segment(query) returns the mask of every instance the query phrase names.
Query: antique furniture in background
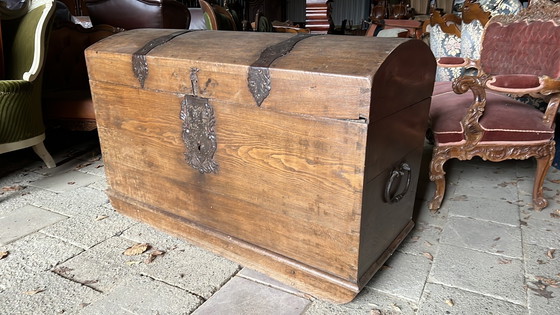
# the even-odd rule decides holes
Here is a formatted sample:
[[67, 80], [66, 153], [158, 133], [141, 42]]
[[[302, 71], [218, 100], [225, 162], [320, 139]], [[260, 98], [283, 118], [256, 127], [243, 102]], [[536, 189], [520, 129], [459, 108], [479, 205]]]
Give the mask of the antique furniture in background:
[[484, 27], [491, 17], [497, 15], [514, 15], [518, 13], [521, 8], [521, 3], [517, 0], [485, 0], [474, 2], [470, 0], [466, 0], [463, 7], [461, 16], [462, 20], [461, 37], [461, 58], [479, 59], [483, 31]]
[[491, 14], [483, 9], [479, 3], [473, 2], [467, 0], [464, 4], [461, 16], [462, 20], [461, 37], [461, 52], [460, 56], [464, 58], [476, 59], [480, 59], [480, 50], [482, 38], [482, 34], [485, 26], [491, 18]]
[[86, 28], [68, 21], [60, 21], [54, 25], [50, 35], [48, 49], [45, 64], [42, 101], [44, 117], [49, 127], [56, 128], [60, 127], [70, 130], [90, 131], [96, 129], [96, 122], [89, 84], [84, 52], [87, 47], [100, 40], [123, 30], [109, 25], [97, 25], [90, 28]]
[[245, 19], [252, 21], [253, 17], [255, 17], [258, 11], [260, 11], [262, 16], [266, 16], [270, 21], [283, 21], [286, 19], [285, 10], [285, 0], [244, 0], [245, 12]]
[[[560, 5], [547, 0], [533, 0], [528, 8], [513, 16], [496, 16], [489, 21], [484, 31], [479, 61], [466, 58], [447, 58], [449, 63], [478, 67], [478, 76], [463, 75], [451, 84], [447, 82], [436, 83], [430, 111], [431, 128], [433, 132], [435, 143], [430, 169], [430, 179], [436, 183], [436, 191], [428, 207], [432, 210], [439, 209], [445, 193], [445, 176], [444, 165], [446, 161], [453, 158], [467, 160], [477, 156], [489, 161], [502, 161], [508, 159], [526, 159], [534, 157], [537, 162], [532, 196], [534, 209], [539, 210], [548, 205], [543, 193], [543, 181], [554, 157], [555, 150], [554, 133], [554, 123], [560, 100], [560, 15]], [[515, 100], [503, 93], [511, 95], [529, 95], [549, 101], [544, 114], [533, 106]]]
[[234, 18], [230, 12], [223, 7], [215, 4], [211, 4], [204, 0], [200, 0], [199, 2], [203, 12], [206, 25], [206, 28], [212, 30], [224, 30], [237, 31], [237, 24]]
[[172, 0], [84, 0], [91, 20], [93, 25], [105, 24], [125, 29], [148, 28], [165, 28], [188, 29], [190, 24], [190, 13], [187, 7], [178, 1]]
[[76, 16], [88, 16], [89, 14], [87, 10], [87, 8], [85, 4], [85, 0], [57, 0], [62, 2], [67, 6], [69, 10], [71, 15]]
[[8, 152], [30, 147], [37, 153], [49, 168], [56, 167], [55, 163], [43, 144], [45, 133], [41, 105], [42, 71], [46, 52], [45, 45], [55, 9], [54, 0], [39, 0], [33, 2], [29, 5], [28, 10], [23, 16], [12, 20], [2, 20], [2, 30], [5, 64], [5, 77], [0, 82], [0, 153]]
[[306, 16], [305, 27], [310, 30], [310, 33], [326, 34], [334, 29], [334, 24], [331, 17], [331, 4], [332, 0], [306, 0]]
[[[429, 41], [430, 47], [436, 58], [451, 57], [461, 57], [461, 19], [455, 14], [449, 13], [442, 16], [439, 11], [435, 10], [430, 16], [429, 23]], [[436, 81], [450, 81], [461, 75], [463, 69], [460, 67], [442, 67], [438, 65], [436, 76]]]
[[[246, 266], [266, 273], [306, 292], [339, 302], [349, 302], [362, 289], [413, 227], [412, 217], [436, 64], [428, 45], [418, 40], [392, 40], [351, 36], [249, 32], [188, 32], [177, 36], [176, 30], [132, 30], [114, 35], [87, 48], [86, 54], [111, 202], [118, 211], [184, 237]], [[162, 44], [147, 52], [157, 41]]]

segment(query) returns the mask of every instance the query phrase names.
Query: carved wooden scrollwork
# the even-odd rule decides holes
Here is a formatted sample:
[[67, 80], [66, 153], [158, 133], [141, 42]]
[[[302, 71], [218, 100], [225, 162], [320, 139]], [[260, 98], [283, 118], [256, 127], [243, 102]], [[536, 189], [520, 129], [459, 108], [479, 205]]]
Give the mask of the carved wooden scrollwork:
[[468, 109], [467, 113], [461, 121], [464, 132], [463, 133], [467, 148], [475, 146], [482, 138], [484, 134], [484, 129], [479, 125], [479, 120], [484, 111], [486, 102], [486, 93], [484, 87], [487, 80], [487, 76], [482, 76], [478, 77], [472, 76], [463, 76], [454, 81], [452, 86], [455, 93], [460, 94], [466, 93], [467, 91], [472, 90], [474, 102]]
[[[436, 183], [436, 190], [432, 199], [429, 205], [430, 210], [435, 211], [439, 208], [442, 202], [445, 191], [445, 178], [444, 163], [450, 159], [469, 160], [476, 156], [480, 157], [485, 160], [496, 162], [512, 159], [524, 160], [532, 157], [536, 158], [540, 165], [537, 171], [536, 181], [543, 181], [546, 171], [552, 162], [555, 151], [555, 142], [552, 140], [547, 143], [511, 145], [481, 145], [474, 147], [467, 147], [467, 145], [439, 146], [434, 148], [432, 159], [430, 166], [430, 180]], [[542, 185], [535, 185], [536, 189], [533, 199], [535, 209], [541, 209], [546, 206], [546, 201], [543, 196]]]

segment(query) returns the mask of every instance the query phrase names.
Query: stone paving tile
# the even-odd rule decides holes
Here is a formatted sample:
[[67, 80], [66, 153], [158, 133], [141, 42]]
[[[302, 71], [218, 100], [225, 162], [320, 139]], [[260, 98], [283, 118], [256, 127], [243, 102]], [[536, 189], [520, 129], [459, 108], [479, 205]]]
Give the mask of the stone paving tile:
[[414, 314], [418, 309], [418, 305], [408, 300], [400, 298], [377, 291], [365, 287], [352, 302], [344, 304], [336, 304], [322, 300], [313, 300], [304, 313], [306, 315], [324, 315], [328, 314], [345, 315], [373, 315], [378, 314], [387, 315]]
[[70, 171], [68, 172], [49, 176], [31, 183], [31, 185], [37, 187], [49, 190], [55, 192], [61, 193], [73, 190], [79, 187], [83, 187], [93, 183], [99, 180], [99, 176], [89, 174], [77, 171]]
[[[7, 214], [12, 213], [23, 207], [30, 205], [41, 206], [36, 204], [36, 200], [48, 200], [54, 198], [56, 198], [57, 194], [53, 192], [50, 192], [39, 188], [28, 186], [23, 189], [19, 191], [13, 192], [9, 194], [0, 195], [0, 216], [9, 215]], [[44, 209], [51, 210], [46, 208]]]
[[15, 286], [9, 288], [0, 295], [0, 314], [14, 315], [45, 314], [76, 314], [83, 309], [84, 306], [101, 298], [101, 294], [90, 288], [63, 278], [49, 271], [44, 271], [29, 278]]
[[122, 254], [125, 250], [135, 244], [135, 242], [119, 237], [113, 237], [109, 239], [61, 264], [56, 268], [53, 271], [62, 276], [75, 282], [84, 284], [98, 291], [106, 293], [118, 286], [129, 277], [139, 274], [138, 266], [144, 258], [137, 256], [127, 256]]
[[519, 217], [519, 212], [518, 201], [515, 202], [503, 200], [499, 200], [492, 198], [488, 198], [479, 196], [475, 197], [463, 196], [465, 197], [457, 198], [448, 201], [449, 212], [449, 216], [466, 217], [478, 219], [516, 226], [520, 226]]
[[[10, 259], [11, 254], [10, 252], [6, 258], [0, 260], [0, 293], [12, 287], [19, 286], [22, 282], [27, 281], [27, 279], [31, 278], [44, 271], [40, 271], [34, 270], [30, 267], [16, 259]], [[0, 248], [0, 251], [5, 251], [5, 248]]]
[[444, 227], [447, 221], [449, 208], [446, 204], [446, 200], [444, 198], [444, 202], [439, 210], [435, 213], [430, 211], [428, 207], [428, 201], [421, 201], [417, 199], [416, 201], [415, 210], [413, 214], [413, 221], [418, 224], [420, 223], [435, 226], [442, 228]]
[[[534, 217], [546, 220], [551, 219], [550, 213], [555, 211], [560, 208], [560, 186], [557, 184], [552, 184], [556, 188], [552, 189], [550, 188], [551, 184], [548, 185], [545, 180], [545, 184], [543, 187], [543, 192], [544, 196], [548, 202], [548, 206], [540, 211], [538, 211], [533, 208], [532, 193], [532, 181], [528, 184], [522, 184], [526, 187], [519, 187], [520, 210], [520, 214], [522, 218], [528, 215], [534, 216]], [[556, 215], [560, 215], [560, 213], [556, 212]], [[517, 186], [521, 186], [521, 182]]]
[[89, 159], [88, 159], [82, 163], [76, 166], [74, 169], [87, 174], [101, 176], [99, 177], [104, 177], [105, 175], [105, 169], [103, 160], [101, 159], [101, 155], [98, 155], [94, 157]]
[[522, 225], [523, 240], [525, 244], [534, 245], [538, 245], [544, 247], [553, 248], [557, 248], [560, 243], [560, 226], [559, 222], [548, 221], [540, 220], [530, 220], [526, 222], [526, 225]]
[[446, 194], [447, 198], [464, 198], [464, 196], [471, 197], [468, 199], [491, 195], [494, 199], [513, 202], [517, 201], [518, 197], [517, 189], [516, 168], [514, 163], [507, 161], [499, 167], [498, 164], [490, 162], [469, 161], [465, 164], [466, 160], [462, 162], [464, 168], [459, 177], [454, 193], [451, 195]]
[[502, 314], [513, 315], [517, 314], [522, 315], [527, 314], [527, 309], [523, 306], [505, 301], [474, 293], [458, 289], [437, 284], [427, 283], [420, 305], [419, 310], [416, 314], [421, 315], [446, 314], [475, 314], [479, 315], [488, 314]]
[[544, 285], [538, 281], [529, 281], [527, 285], [528, 289], [528, 304], [529, 314], [533, 315], [554, 314], [558, 314], [560, 309], [560, 288]]
[[45, 228], [41, 232], [51, 236], [73, 244], [84, 249], [90, 248], [113, 236], [118, 235], [135, 224], [135, 221], [103, 206], [89, 208], [88, 213], [83, 214], [79, 214]]
[[[207, 299], [242, 268], [237, 264], [200, 247], [195, 246], [185, 240], [179, 239], [169, 235], [145, 224], [141, 223], [126, 231], [122, 236], [139, 243], [149, 243], [154, 248], [165, 252], [165, 254], [156, 258], [152, 264], [139, 263], [136, 267], [140, 273], [170, 284]], [[144, 262], [144, 258], [135, 260]]]
[[534, 277], [544, 277], [554, 279], [560, 281], [560, 243], [555, 248], [551, 248], [534, 245], [524, 245], [525, 266], [526, 274]]
[[380, 291], [384, 293], [393, 295], [417, 303], [420, 299], [424, 285], [431, 268], [431, 263], [430, 259], [424, 256], [409, 255], [404, 253], [396, 252], [374, 276], [370, 282], [366, 285], [368, 288]]
[[9, 187], [18, 185], [21, 186], [29, 186], [29, 184], [34, 182], [44, 177], [43, 176], [32, 171], [33, 170], [22, 170], [15, 172], [3, 177], [0, 177], [0, 195], [9, 193]]
[[306, 308], [310, 301], [301, 297], [240, 277], [234, 277], [193, 313], [193, 315], [216, 314], [264, 314], [293, 315], [302, 314]]
[[418, 223], [400, 245], [397, 249], [397, 251], [408, 254], [415, 255], [424, 255], [424, 253], [428, 253], [435, 254], [435, 253], [440, 242], [441, 233], [443, 229], [440, 227], [427, 224], [423, 223]]
[[0, 241], [0, 245], [5, 245], [29, 234], [62, 220], [67, 219], [67, 217], [59, 214], [36, 207], [31, 205], [27, 205], [7, 215], [0, 216]]
[[260, 272], [248, 268], [244, 268], [236, 275], [238, 276], [270, 287], [284, 291], [291, 294], [306, 298], [308, 297], [308, 295], [292, 287], [274, 279]]
[[525, 264], [529, 313], [532, 314], [556, 314], [560, 309], [560, 256], [559, 249], [553, 248], [542, 247], [535, 245], [525, 245], [524, 251], [525, 255]]
[[159, 230], [153, 227], [148, 224], [141, 222], [137, 222], [136, 224], [122, 233], [121, 237], [134, 241], [138, 243], [148, 243], [152, 246], [166, 251], [172, 249], [176, 248], [180, 246], [185, 246], [188, 242], [175, 236]]
[[20, 268], [25, 266], [25, 268], [36, 272], [49, 270], [61, 263], [77, 255], [84, 250], [67, 243], [38, 232], [19, 239], [5, 246], [3, 246], [1, 250], [9, 251], [9, 255], [0, 262], [0, 269], [9, 265]]
[[69, 216], [73, 216], [90, 213], [100, 206], [104, 206], [110, 202], [106, 194], [96, 189], [88, 187], [81, 187], [70, 192], [54, 194], [49, 195], [45, 194], [32, 198], [30, 202], [34, 205], [49, 210]]
[[108, 184], [105, 178], [101, 178], [101, 179], [89, 185], [88, 186], [88, 187], [93, 188], [100, 191], [105, 192], [108, 188]]
[[516, 304], [525, 305], [526, 301], [524, 273], [523, 264], [521, 260], [506, 258], [502, 256], [481, 252], [459, 247], [444, 244], [440, 244], [438, 252], [435, 257], [432, 270], [428, 278], [428, 282], [436, 283], [469, 291], [508, 301]]
[[453, 168], [461, 174], [459, 180], [472, 180], [477, 181], [481, 179], [486, 179], [490, 181], [503, 181], [502, 178], [516, 178], [518, 171], [519, 160], [507, 160], [500, 162], [485, 161], [478, 157], [473, 158], [473, 159], [465, 161], [453, 160]]
[[[520, 210], [520, 219], [522, 224], [526, 224], [531, 221], [535, 220], [548, 221], [560, 225], [560, 205], [553, 203], [540, 211], [535, 211], [532, 207], [526, 207]], [[541, 224], [537, 222], [536, 224]]]
[[134, 276], [121, 284], [104, 297], [90, 305], [86, 306], [80, 314], [100, 315], [113, 314], [144, 314], [148, 315], [157, 314], [189, 314], [194, 311], [197, 307], [203, 303], [202, 299], [176, 287], [142, 276]]
[[521, 233], [521, 229], [517, 227], [486, 221], [460, 217], [450, 217], [448, 223], [445, 227], [441, 236], [441, 243], [448, 244], [480, 251], [497, 254], [513, 258], [522, 259]]

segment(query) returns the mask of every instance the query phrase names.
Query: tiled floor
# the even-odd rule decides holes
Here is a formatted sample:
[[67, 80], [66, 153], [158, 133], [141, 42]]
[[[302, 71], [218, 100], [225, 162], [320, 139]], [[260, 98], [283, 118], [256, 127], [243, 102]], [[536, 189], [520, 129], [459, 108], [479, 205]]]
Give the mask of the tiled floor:
[[[425, 200], [431, 196], [433, 187], [427, 179], [426, 171], [421, 179], [415, 213], [416, 228], [353, 302], [340, 306], [316, 299], [249, 269], [114, 212], [104, 192], [106, 186], [103, 163], [95, 133], [54, 134], [64, 141], [47, 144], [59, 166], [46, 170], [30, 149], [0, 155], [0, 314], [313, 314], [559, 314], [560, 251], [555, 251], [560, 245], [560, 171], [550, 169], [545, 185], [545, 193], [551, 205], [537, 213], [530, 205], [534, 162], [530, 160], [495, 163], [478, 160], [466, 162], [448, 162], [448, 190], [441, 209], [436, 215], [428, 212]], [[138, 242], [152, 245], [146, 253], [135, 256], [123, 255], [124, 250]]]

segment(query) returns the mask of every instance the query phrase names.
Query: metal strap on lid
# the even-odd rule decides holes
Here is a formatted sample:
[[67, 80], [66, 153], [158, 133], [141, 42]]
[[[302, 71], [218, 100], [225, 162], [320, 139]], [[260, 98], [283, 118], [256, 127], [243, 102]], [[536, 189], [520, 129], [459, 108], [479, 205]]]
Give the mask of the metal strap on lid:
[[248, 86], [258, 106], [261, 106], [262, 103], [270, 93], [271, 85], [269, 67], [275, 60], [288, 54], [297, 43], [312, 36], [316, 36], [318, 34], [304, 34], [298, 33], [298, 34], [286, 40], [270, 46], [263, 50], [258, 60], [250, 65], [248, 73]]
[[132, 54], [132, 62], [133, 72], [135, 76], [139, 82], [142, 88], [148, 75], [148, 67], [147, 63], [146, 56], [151, 50], [168, 42], [177, 37], [186, 33], [192, 32], [194, 30], [182, 30], [174, 33], [156, 38], [150, 41], [141, 48]]

